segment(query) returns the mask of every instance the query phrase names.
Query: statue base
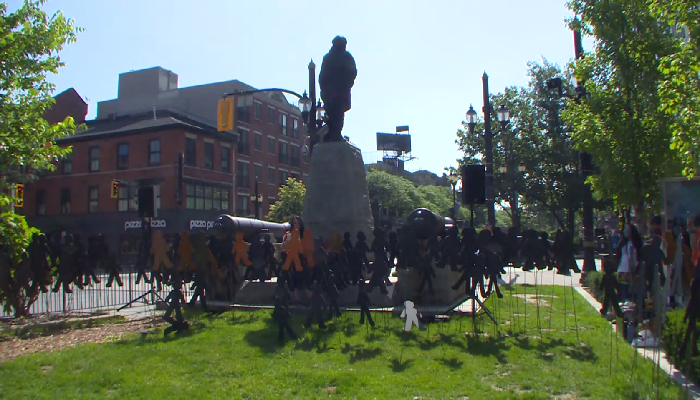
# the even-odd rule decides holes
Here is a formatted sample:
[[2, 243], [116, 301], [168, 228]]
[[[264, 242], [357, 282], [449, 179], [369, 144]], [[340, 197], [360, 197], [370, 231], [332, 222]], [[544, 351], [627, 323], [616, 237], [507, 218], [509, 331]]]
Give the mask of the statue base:
[[306, 193], [302, 216], [305, 228], [310, 229], [315, 237], [328, 238], [330, 233], [334, 231], [342, 236], [345, 232], [349, 232], [354, 243], [358, 231], [363, 231], [371, 243], [373, 222], [366, 179], [366, 172], [360, 149], [345, 141], [317, 143], [313, 149], [309, 176], [306, 182]]
[[392, 298], [394, 305], [399, 306], [403, 305], [404, 301], [409, 300], [413, 301], [416, 305], [427, 306], [443, 306], [447, 308], [456, 306], [464, 302], [466, 298], [464, 284], [457, 290], [453, 290], [452, 286], [458, 281], [461, 276], [461, 272], [454, 271], [448, 266], [444, 268], [434, 268], [435, 276], [432, 280], [433, 288], [433, 294], [426, 283], [422, 291], [418, 290], [422, 279], [418, 268], [397, 269], [397, 278]]

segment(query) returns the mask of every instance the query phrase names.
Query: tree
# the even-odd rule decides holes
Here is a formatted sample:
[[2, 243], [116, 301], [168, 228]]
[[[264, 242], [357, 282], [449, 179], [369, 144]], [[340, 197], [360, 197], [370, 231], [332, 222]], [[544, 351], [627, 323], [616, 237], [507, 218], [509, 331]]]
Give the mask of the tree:
[[[578, 198], [576, 194], [581, 182], [575, 170], [576, 160], [569, 136], [569, 129], [558, 116], [563, 103], [555, 94], [546, 89], [546, 81], [559, 76], [566, 85], [568, 79], [558, 66], [543, 60], [542, 64], [528, 62], [529, 85], [523, 88], [509, 87], [505, 92], [490, 96], [492, 107], [496, 108], [503, 104], [510, 110], [510, 123], [502, 130], [492, 114], [494, 167], [494, 180], [495, 198], [501, 207], [511, 218], [511, 225], [520, 228], [524, 208], [538, 205], [537, 209], [550, 211], [560, 224], [564, 224], [557, 212], [563, 208], [578, 208]], [[461, 165], [472, 163], [481, 163], [485, 152], [485, 142], [482, 134], [468, 134], [468, 126], [464, 123], [464, 128], [458, 131], [456, 143], [465, 156], [457, 162]], [[480, 120], [473, 132], [482, 132], [483, 124]], [[503, 166], [505, 172], [499, 172]]]
[[402, 217], [406, 216], [415, 209], [421, 207], [422, 200], [417, 193], [415, 185], [405, 178], [390, 174], [384, 171], [372, 170], [367, 175], [367, 183], [369, 196], [373, 200], [377, 200], [381, 206], [391, 214], [397, 217]]
[[302, 182], [290, 177], [283, 186], [279, 187], [278, 199], [270, 208], [267, 218], [268, 220], [281, 223], [291, 221], [293, 217], [302, 215], [304, 199], [306, 192], [306, 187]]
[[75, 28], [71, 19], [67, 19], [59, 12], [50, 17], [40, 8], [46, 1], [25, 1], [23, 6], [13, 13], [7, 13], [7, 3], [0, 3], [0, 34], [3, 39], [0, 48], [0, 208], [6, 208], [11, 202], [8, 190], [12, 185], [31, 176], [30, 171], [53, 170], [57, 159], [71, 151], [57, 146], [56, 139], [73, 134], [76, 128], [71, 117], [60, 123], [52, 125], [42, 118], [44, 112], [53, 105], [52, 95], [56, 87], [46, 80], [49, 73], [56, 74], [64, 64], [58, 54], [66, 44], [74, 42], [79, 28]]
[[53, 103], [52, 95], [56, 87], [47, 81], [47, 74], [55, 74], [63, 64], [58, 54], [66, 44], [74, 42], [80, 29], [74, 27], [72, 20], [66, 18], [59, 12], [50, 17], [40, 9], [45, 1], [26, 1], [16, 12], [8, 13], [6, 3], [0, 3], [0, 210], [0, 240], [9, 259], [9, 279], [0, 295], [0, 302], [13, 310], [16, 316], [24, 316], [38, 296], [37, 292], [25, 288], [18, 280], [17, 268], [23, 257], [32, 233], [38, 232], [28, 227], [24, 218], [11, 212], [9, 206], [13, 201], [10, 190], [15, 183], [26, 183], [36, 171], [52, 170], [58, 158], [68, 153], [71, 149], [62, 149], [55, 144], [57, 139], [74, 133], [75, 127], [72, 117], [52, 126], [42, 116]]
[[677, 152], [683, 167], [683, 174], [690, 177], [695, 175], [700, 164], [700, 136], [697, 131], [700, 124], [700, 23], [700, 8], [696, 0], [657, 0], [652, 2], [653, 15], [663, 23], [671, 34], [671, 27], [681, 31], [685, 30], [688, 34], [685, 40], [679, 40], [675, 45], [673, 52], [661, 58], [659, 67], [663, 78], [659, 87], [659, 93], [661, 108], [670, 122], [671, 138], [671, 148]]
[[635, 207], [642, 222], [646, 206], [654, 205], [658, 196], [658, 180], [663, 177], [677, 175], [681, 173], [679, 152], [671, 148], [672, 136], [669, 118], [659, 110], [662, 102], [657, 89], [665, 79], [660, 70], [661, 60], [673, 52], [677, 42], [651, 12], [646, 0], [612, 0], [603, 2], [594, 0], [572, 0], [567, 5], [578, 17], [569, 21], [570, 28], [595, 37], [595, 51], [585, 53], [584, 58], [572, 64], [577, 79], [584, 81], [588, 96], [579, 104], [569, 103], [563, 115], [564, 119], [572, 125], [574, 143], [577, 148], [592, 155], [598, 173], [589, 178], [598, 197], [613, 199], [618, 207]]

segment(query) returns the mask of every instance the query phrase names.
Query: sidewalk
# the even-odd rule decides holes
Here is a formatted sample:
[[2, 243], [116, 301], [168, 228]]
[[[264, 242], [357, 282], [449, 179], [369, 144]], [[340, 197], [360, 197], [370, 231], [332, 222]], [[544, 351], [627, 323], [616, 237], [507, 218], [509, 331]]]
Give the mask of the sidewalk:
[[[656, 364], [677, 383], [684, 388], [693, 399], [700, 399], [700, 389], [698, 386], [686, 379], [682, 372], [671, 365], [666, 354], [662, 348], [653, 349], [651, 348], [637, 348], [638, 353]], [[583, 288], [579, 286], [580, 287], [574, 287], [578, 293], [588, 301], [588, 302], [596, 311], [601, 309], [602, 305], [590, 294]], [[616, 332], [616, 326], [611, 323], [611, 329]]]

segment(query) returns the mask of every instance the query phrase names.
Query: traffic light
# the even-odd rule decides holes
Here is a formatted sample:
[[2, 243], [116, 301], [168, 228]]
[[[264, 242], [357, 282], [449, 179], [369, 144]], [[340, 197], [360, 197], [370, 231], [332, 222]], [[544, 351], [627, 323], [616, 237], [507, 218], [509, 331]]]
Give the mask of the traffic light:
[[24, 190], [23, 192], [24, 184], [19, 183], [15, 185], [16, 187], [15, 202], [14, 200], [15, 207], [23, 207], [24, 195]]
[[119, 181], [117, 180], [112, 180], [111, 183], [111, 198], [115, 199], [118, 198], [119, 190]]
[[220, 99], [218, 103], [217, 126], [218, 131], [229, 131], [233, 130], [234, 110], [234, 100], [232, 97]]

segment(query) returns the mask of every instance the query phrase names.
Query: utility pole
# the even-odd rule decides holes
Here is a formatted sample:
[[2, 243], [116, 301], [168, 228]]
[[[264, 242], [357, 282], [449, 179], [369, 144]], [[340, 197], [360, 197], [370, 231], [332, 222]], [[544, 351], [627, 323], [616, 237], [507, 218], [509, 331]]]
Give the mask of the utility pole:
[[307, 130], [309, 138], [309, 153], [313, 148], [313, 146], [319, 141], [316, 122], [317, 97], [316, 96], [316, 74], [315, 69], [316, 67], [312, 59], [308, 66], [309, 73], [308, 77], [309, 81], [309, 97], [311, 100], [311, 106], [307, 123]]
[[496, 224], [495, 218], [494, 193], [493, 156], [493, 138], [491, 128], [491, 106], [489, 96], [488, 79], [488, 75], [484, 72], [482, 79], [483, 81], [484, 127], [485, 149], [485, 180], [486, 192], [487, 214], [488, 223], [494, 228]]
[[[592, 193], [590, 185], [586, 182], [587, 178], [592, 171], [591, 155], [585, 152], [579, 152], [579, 158], [580, 166], [583, 183], [582, 204], [584, 261], [581, 281], [588, 272], [592, 272], [597, 270], [595, 262], [595, 243], [594, 238], [593, 203]], [[580, 28], [575, 27], [574, 32], [574, 37], [575, 56], [578, 61], [583, 58], [583, 51]], [[582, 99], [586, 94], [583, 81], [578, 81], [576, 91], [576, 102], [580, 103]]]

